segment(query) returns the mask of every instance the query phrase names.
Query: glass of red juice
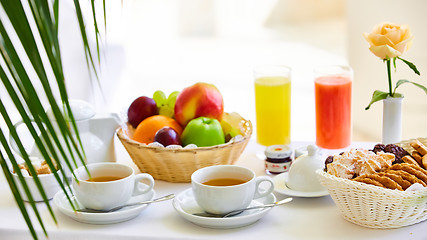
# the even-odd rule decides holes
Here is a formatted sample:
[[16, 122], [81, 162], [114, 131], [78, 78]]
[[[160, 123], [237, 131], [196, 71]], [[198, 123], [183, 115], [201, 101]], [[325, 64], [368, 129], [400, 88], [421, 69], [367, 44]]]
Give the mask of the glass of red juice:
[[348, 147], [351, 143], [352, 122], [351, 115], [352, 84], [353, 74], [353, 70], [347, 66], [332, 65], [330, 66], [319, 66], [314, 69], [315, 81], [315, 98], [316, 120], [316, 145], [325, 149], [342, 149]]

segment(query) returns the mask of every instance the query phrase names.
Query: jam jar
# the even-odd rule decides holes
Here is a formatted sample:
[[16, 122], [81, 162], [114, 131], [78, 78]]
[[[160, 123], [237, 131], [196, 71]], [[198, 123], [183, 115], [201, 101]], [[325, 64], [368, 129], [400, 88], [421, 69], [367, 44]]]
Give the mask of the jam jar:
[[272, 174], [277, 174], [281, 173], [286, 172], [288, 171], [292, 162], [292, 158], [291, 157], [292, 153], [292, 149], [288, 146], [284, 145], [271, 145], [273, 146], [268, 146], [265, 150], [265, 157], [266, 155], [265, 164], [265, 168], [267, 173]]

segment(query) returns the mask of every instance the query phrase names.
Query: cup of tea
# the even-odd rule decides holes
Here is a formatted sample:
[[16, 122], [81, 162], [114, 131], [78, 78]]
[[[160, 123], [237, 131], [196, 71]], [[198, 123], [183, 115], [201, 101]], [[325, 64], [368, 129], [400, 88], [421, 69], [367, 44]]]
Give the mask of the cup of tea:
[[[235, 210], [248, 207], [252, 200], [270, 195], [274, 188], [274, 184], [270, 177], [264, 176], [257, 177], [253, 171], [244, 167], [232, 165], [217, 165], [203, 168], [194, 172], [191, 177], [192, 188], [195, 199], [199, 206], [206, 212], [217, 214], [223, 214]], [[263, 190], [260, 185], [260, 183], [268, 182], [269, 186], [267, 190]]]
[[[132, 196], [136, 196], [145, 194], [152, 190], [154, 186], [154, 180], [152, 176], [146, 173], [136, 174], [133, 168], [123, 164], [108, 162], [104, 162], [102, 163], [95, 163], [86, 165], [87, 169], [83, 166], [80, 167], [74, 170], [75, 178], [73, 178], [72, 184], [75, 196], [82, 205], [87, 208], [101, 210], [107, 210], [124, 204], [130, 200]], [[146, 180], [149, 184], [140, 184], [140, 180]]]

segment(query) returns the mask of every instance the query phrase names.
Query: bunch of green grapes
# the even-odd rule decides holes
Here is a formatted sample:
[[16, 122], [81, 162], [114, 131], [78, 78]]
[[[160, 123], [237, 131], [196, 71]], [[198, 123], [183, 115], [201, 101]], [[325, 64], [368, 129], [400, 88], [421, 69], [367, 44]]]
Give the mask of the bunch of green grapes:
[[156, 90], [158, 91], [154, 92], [153, 97], [154, 101], [155, 101], [159, 111], [159, 114], [162, 115], [173, 118], [174, 116], [174, 110], [176, 99], [179, 93], [179, 91], [175, 91], [170, 94], [167, 98], [164, 92], [160, 90]]

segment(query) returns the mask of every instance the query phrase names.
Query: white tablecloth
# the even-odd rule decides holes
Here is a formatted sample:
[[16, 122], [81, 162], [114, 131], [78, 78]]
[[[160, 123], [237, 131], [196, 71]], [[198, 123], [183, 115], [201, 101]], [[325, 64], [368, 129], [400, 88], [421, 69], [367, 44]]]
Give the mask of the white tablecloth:
[[[251, 225], [235, 229], [210, 229], [197, 226], [181, 218], [175, 211], [172, 205], [172, 201], [162, 202], [150, 205], [138, 217], [125, 222], [107, 225], [96, 225], [80, 223], [64, 215], [54, 207], [55, 213], [58, 219], [58, 226], [55, 225], [43, 203], [39, 203], [38, 206], [49, 233], [49, 239], [107, 240], [112, 239], [266, 239], [296, 239], [300, 240], [309, 239], [352, 239], [357, 240], [376, 239], [427, 239], [427, 221], [415, 225], [397, 229], [381, 230], [364, 228], [344, 220], [330, 196], [317, 198], [296, 198], [290, 203], [274, 208], [263, 218]], [[31, 239], [25, 223], [14, 201], [3, 175], [1, 175], [0, 188], [0, 239], [10, 240], [17, 239]], [[259, 175], [264, 175], [264, 169], [263, 160], [256, 156], [263, 153], [264, 148], [251, 140], [243, 154], [236, 164], [249, 167]], [[157, 197], [171, 193], [177, 194], [191, 187], [189, 183], [170, 183], [162, 181], [156, 181], [155, 189]], [[118, 161], [135, 167], [119, 142], [116, 142]], [[359, 142], [352, 145], [359, 147], [372, 148], [375, 143], [365, 143]], [[307, 142], [295, 142], [291, 146], [296, 147], [308, 144]], [[286, 195], [276, 194], [277, 199], [284, 199]], [[45, 237], [40, 232], [41, 240]]]

